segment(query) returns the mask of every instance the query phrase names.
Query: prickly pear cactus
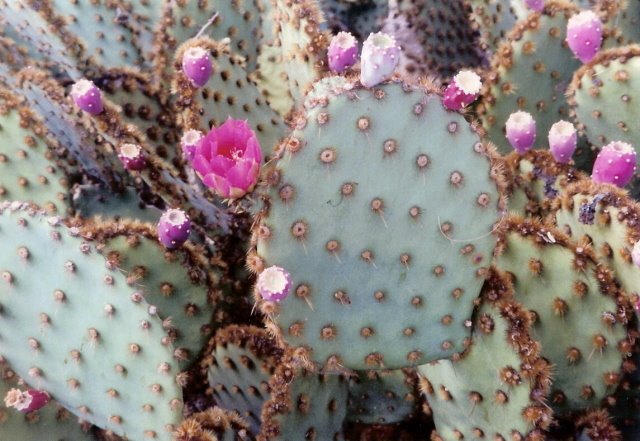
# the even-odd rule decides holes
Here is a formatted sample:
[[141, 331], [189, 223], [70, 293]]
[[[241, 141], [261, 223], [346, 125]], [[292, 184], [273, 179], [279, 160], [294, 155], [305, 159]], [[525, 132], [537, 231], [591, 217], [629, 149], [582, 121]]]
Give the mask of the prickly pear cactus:
[[0, 355], [33, 387], [46, 390], [66, 408], [88, 422], [96, 424], [117, 434], [139, 439], [149, 437], [169, 441], [171, 433], [181, 420], [182, 394], [180, 387], [180, 365], [174, 358], [168, 335], [160, 318], [151, 312], [143, 296], [127, 286], [125, 275], [105, 269], [105, 261], [90, 244], [78, 237], [76, 231], [66, 229], [58, 218], [47, 218], [20, 203], [3, 203], [0, 218], [0, 239], [6, 252], [1, 256], [2, 285], [0, 299], [3, 306], [0, 332], [4, 337], [0, 343]]
[[[306, 348], [309, 357], [319, 363], [356, 369], [399, 368], [451, 356], [463, 350], [463, 342], [469, 335], [468, 323], [494, 243], [492, 229], [502, 206], [489, 149], [460, 115], [445, 111], [438, 96], [423, 90], [391, 84], [371, 90], [354, 90], [332, 97], [326, 107], [316, 107], [301, 118], [301, 126], [281, 145], [280, 159], [269, 173], [269, 203], [255, 229], [259, 269], [277, 264], [293, 274], [292, 294], [279, 304], [264, 302], [260, 305], [269, 318], [271, 328], [292, 346]], [[396, 317], [393, 322], [379, 322], [379, 314]]]

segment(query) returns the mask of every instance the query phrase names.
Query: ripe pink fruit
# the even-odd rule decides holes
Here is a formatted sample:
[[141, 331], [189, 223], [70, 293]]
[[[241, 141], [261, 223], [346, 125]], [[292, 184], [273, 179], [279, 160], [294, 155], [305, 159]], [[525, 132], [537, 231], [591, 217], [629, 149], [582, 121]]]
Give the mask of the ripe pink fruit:
[[191, 222], [185, 212], [179, 209], [168, 209], [160, 218], [157, 229], [159, 240], [166, 248], [171, 249], [177, 248], [189, 239]]
[[570, 49], [582, 63], [587, 63], [593, 59], [600, 48], [602, 41], [602, 23], [599, 17], [591, 10], [585, 10], [569, 19], [567, 27], [567, 35], [566, 39]]
[[592, 181], [599, 183], [608, 183], [613, 184], [619, 187], [623, 187], [630, 182], [634, 174], [636, 167], [636, 153], [634, 149], [630, 144], [619, 141], [614, 141], [603, 147], [595, 161], [592, 174]]
[[140, 146], [135, 144], [126, 143], [120, 146], [120, 150], [118, 156], [121, 161], [126, 169], [132, 171], [139, 171], [144, 169], [146, 165], [146, 158], [144, 152]]
[[354, 36], [348, 32], [340, 32], [332, 38], [328, 50], [328, 61], [330, 70], [336, 73], [341, 73], [353, 65], [357, 61], [358, 51], [358, 43]]
[[510, 115], [506, 123], [506, 136], [512, 146], [518, 153], [523, 154], [533, 146], [536, 138], [536, 123], [531, 114], [523, 111], [517, 111]]
[[94, 83], [86, 79], [81, 79], [72, 86], [70, 94], [77, 106], [82, 110], [92, 115], [97, 115], [103, 112], [104, 106], [101, 91], [96, 87]]
[[562, 120], [553, 124], [548, 134], [549, 148], [556, 161], [562, 163], [569, 163], [577, 146], [577, 132], [573, 124]]
[[544, 0], [525, 0], [525, 3], [528, 8], [534, 11], [538, 12], [542, 12], [544, 9]]
[[482, 85], [480, 77], [474, 72], [467, 70], [463, 70], [456, 74], [444, 93], [442, 104], [449, 110], [460, 110], [473, 102], [478, 96]]
[[45, 391], [34, 389], [30, 389], [23, 391], [14, 388], [8, 391], [4, 399], [5, 405], [8, 407], [13, 407], [19, 411], [25, 413], [33, 412], [40, 409], [50, 402], [50, 395]]
[[213, 73], [213, 66], [208, 51], [201, 47], [193, 47], [186, 50], [183, 56], [182, 63], [183, 72], [195, 87], [201, 87], [206, 84]]

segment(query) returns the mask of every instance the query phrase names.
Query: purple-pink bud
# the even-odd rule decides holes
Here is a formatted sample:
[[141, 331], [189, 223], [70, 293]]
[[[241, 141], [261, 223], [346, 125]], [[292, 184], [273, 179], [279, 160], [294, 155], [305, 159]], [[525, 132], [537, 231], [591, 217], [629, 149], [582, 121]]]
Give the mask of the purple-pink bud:
[[395, 38], [391, 35], [381, 32], [370, 34], [364, 43], [361, 56], [361, 81], [362, 85], [369, 88], [373, 87], [389, 78], [393, 73], [399, 62], [400, 56], [400, 48], [396, 43]]
[[510, 115], [506, 123], [506, 136], [511, 145], [518, 153], [523, 154], [533, 146], [536, 138], [536, 123], [531, 114], [523, 111], [517, 111]]
[[328, 62], [330, 70], [336, 73], [341, 73], [353, 65], [357, 61], [358, 51], [358, 42], [352, 34], [348, 32], [340, 32], [332, 38], [328, 50]]
[[170, 209], [162, 214], [157, 227], [158, 235], [160, 243], [170, 250], [178, 247], [184, 243], [189, 238], [191, 222], [185, 212], [179, 209]]
[[97, 115], [103, 112], [104, 106], [101, 91], [97, 88], [93, 82], [85, 79], [81, 79], [72, 86], [70, 94], [77, 106], [82, 110], [92, 115]]
[[279, 302], [287, 297], [291, 289], [292, 284], [290, 274], [282, 268], [277, 266], [272, 266], [265, 269], [259, 274], [256, 287], [263, 300]]
[[593, 59], [600, 48], [602, 41], [602, 23], [597, 14], [590, 10], [585, 10], [569, 19], [567, 27], [567, 35], [566, 39], [570, 49], [582, 63], [587, 63]]
[[50, 400], [49, 394], [45, 391], [34, 389], [23, 391], [14, 388], [14, 389], [9, 390], [4, 398], [5, 405], [8, 407], [13, 407], [19, 411], [25, 413], [36, 411], [45, 406]]
[[213, 73], [213, 67], [211, 59], [207, 50], [201, 47], [191, 47], [185, 51], [182, 60], [182, 64], [183, 72], [195, 87], [201, 87], [206, 84]]
[[204, 135], [201, 131], [193, 129], [188, 129], [183, 135], [180, 142], [181, 147], [184, 157], [190, 162], [192, 162], [195, 156], [197, 147], [199, 146], [204, 138]]
[[262, 156], [260, 145], [255, 133], [246, 121], [236, 120], [230, 117], [221, 126], [212, 128], [196, 148], [195, 155], [192, 166], [206, 185], [214, 190], [220, 197], [235, 199], [242, 197], [254, 188], [258, 180]]
[[534, 11], [538, 12], [542, 12], [544, 9], [544, 0], [525, 0], [525, 3], [528, 8]]
[[549, 146], [551, 152], [556, 161], [560, 163], [569, 163], [577, 147], [577, 132], [572, 123], [562, 120], [553, 124], [550, 129], [548, 136]]
[[592, 180], [597, 183], [606, 183], [613, 184], [619, 187], [623, 187], [630, 182], [634, 174], [636, 167], [636, 153], [634, 149], [630, 144], [619, 141], [613, 141], [602, 148], [595, 161], [592, 174]]
[[640, 269], [640, 240], [635, 243], [635, 244], [632, 250], [631, 257], [632, 255], [632, 261], [635, 266]]
[[132, 171], [140, 171], [144, 169], [146, 165], [146, 158], [143, 150], [140, 146], [136, 144], [127, 143], [120, 146], [120, 150], [118, 156], [121, 161], [126, 169]]
[[454, 76], [452, 81], [445, 90], [442, 102], [447, 109], [454, 110], [460, 110], [473, 102], [478, 96], [482, 85], [480, 77], [474, 72], [467, 70], [463, 70]]

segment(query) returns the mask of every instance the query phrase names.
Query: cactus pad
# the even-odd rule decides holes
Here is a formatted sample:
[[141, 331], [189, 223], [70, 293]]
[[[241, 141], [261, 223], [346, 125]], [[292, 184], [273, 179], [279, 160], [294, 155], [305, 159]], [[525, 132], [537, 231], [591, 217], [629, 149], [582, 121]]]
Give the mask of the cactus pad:
[[[326, 107], [316, 107], [300, 120], [302, 128], [290, 136], [271, 175], [270, 204], [256, 227], [257, 252], [265, 266], [278, 265], [292, 273], [293, 289], [288, 298], [276, 305], [267, 302], [262, 305], [284, 339], [293, 346], [307, 346], [314, 362], [338, 364], [351, 369], [398, 368], [450, 356], [460, 351], [469, 331], [465, 326], [483, 282], [482, 269], [488, 262], [493, 245], [492, 226], [498, 220], [501, 204], [487, 148], [459, 114], [445, 111], [437, 95], [392, 84], [373, 90], [353, 90], [333, 98]], [[380, 314], [394, 319], [380, 322]]]

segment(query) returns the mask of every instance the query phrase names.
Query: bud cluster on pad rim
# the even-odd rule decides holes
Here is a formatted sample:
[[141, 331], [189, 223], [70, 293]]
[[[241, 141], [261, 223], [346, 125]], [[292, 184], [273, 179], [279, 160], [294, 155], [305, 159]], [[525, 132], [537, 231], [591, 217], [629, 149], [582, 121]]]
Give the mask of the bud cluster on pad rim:
[[249, 256], [249, 266], [258, 273], [274, 266], [287, 270], [291, 281], [291, 294], [275, 302], [256, 294], [258, 305], [268, 317], [268, 326], [294, 347], [305, 348], [313, 362], [356, 369], [397, 368], [449, 357], [464, 350], [464, 342], [470, 335], [470, 318], [496, 243], [492, 232], [503, 208], [489, 151], [462, 116], [444, 109], [438, 94], [394, 83], [357, 91], [357, 100], [348, 92], [329, 97], [327, 105], [309, 108], [304, 123], [283, 142], [280, 160], [266, 168], [264, 177], [269, 185], [266, 206], [254, 228], [254, 247]]

